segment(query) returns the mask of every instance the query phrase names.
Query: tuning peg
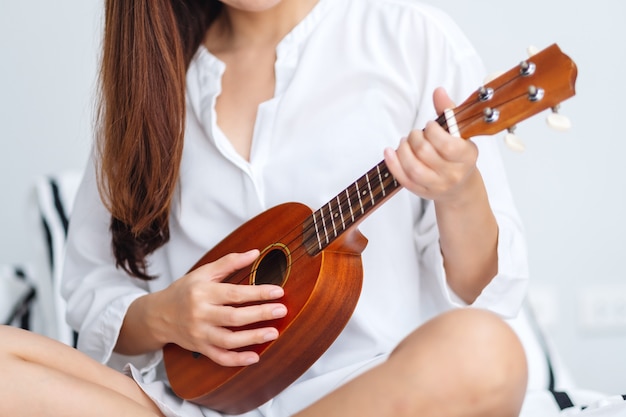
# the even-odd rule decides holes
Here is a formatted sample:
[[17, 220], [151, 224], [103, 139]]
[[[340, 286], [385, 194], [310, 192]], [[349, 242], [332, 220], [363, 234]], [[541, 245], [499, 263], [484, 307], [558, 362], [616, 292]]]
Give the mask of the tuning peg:
[[571, 124], [570, 119], [563, 115], [558, 112], [559, 107], [558, 105], [552, 108], [552, 112], [547, 118], [547, 124], [552, 128], [558, 131], [566, 131], [571, 128]]
[[[484, 84], [488, 84], [490, 82], [494, 80], [503, 74], [504, 74], [504, 70], [500, 72], [495, 72], [487, 75], [484, 81]], [[531, 57], [536, 54], [540, 52], [540, 50], [536, 47], [532, 45], [530, 45], [527, 49], [528, 56]]]
[[525, 145], [523, 142], [514, 132], [517, 127], [513, 126], [508, 129], [508, 133], [504, 137], [504, 141], [507, 146], [512, 150], [516, 152], [521, 153], [525, 151]]
[[536, 47], [532, 45], [530, 45], [527, 49], [528, 56], [531, 57], [535, 55], [541, 51]]
[[503, 74], [505, 73], [501, 71], [502, 72], [495, 72], [487, 75], [484, 81], [484, 84], [488, 84], [490, 82], [494, 80]]

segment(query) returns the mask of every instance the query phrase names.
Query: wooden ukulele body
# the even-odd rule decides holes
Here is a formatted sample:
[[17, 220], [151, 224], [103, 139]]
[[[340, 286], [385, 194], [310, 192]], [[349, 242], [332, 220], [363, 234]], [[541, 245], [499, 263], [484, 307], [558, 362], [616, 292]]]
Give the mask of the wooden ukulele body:
[[238, 414], [259, 406], [279, 393], [301, 375], [326, 351], [343, 329], [353, 312], [360, 294], [362, 282], [361, 253], [367, 243], [366, 238], [355, 228], [322, 251], [312, 256], [303, 245], [303, 224], [313, 211], [300, 203], [286, 203], [265, 211], [237, 229], [199, 260], [193, 269], [233, 252], [241, 252], [255, 248], [261, 249], [261, 255], [251, 268], [238, 271], [223, 281], [247, 285], [271, 283], [282, 285], [286, 294], [281, 300], [289, 310], [287, 316], [281, 319], [260, 323], [254, 327], [275, 326], [281, 335], [274, 341], [251, 347], [261, 356], [258, 363], [244, 367], [225, 367], [217, 364], [206, 357], [172, 344], [164, 346], [165, 367], [173, 390], [180, 397], [222, 412]]

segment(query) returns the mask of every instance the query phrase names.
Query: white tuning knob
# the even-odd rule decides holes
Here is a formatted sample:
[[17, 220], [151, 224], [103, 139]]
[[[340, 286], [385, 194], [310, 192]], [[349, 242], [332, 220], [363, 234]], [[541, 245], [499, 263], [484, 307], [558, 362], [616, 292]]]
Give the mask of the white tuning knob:
[[552, 128], [558, 131], [568, 131], [571, 127], [571, 123], [569, 119], [565, 116], [559, 113], [555, 110], [547, 117], [547, 124]]
[[512, 128], [508, 130], [508, 133], [504, 137], [504, 141], [508, 148], [516, 152], [521, 153], [525, 151], [525, 145], [521, 139], [513, 133], [515, 128]]
[[535, 55], [539, 52], [540, 52], [538, 48], [532, 45], [530, 45], [527, 49], [528, 56], [531, 57]]
[[484, 82], [484, 84], [488, 84], [490, 82], [494, 80], [503, 74], [505, 73], [503, 72], [493, 72], [495, 73], [488, 74], [485, 79]]

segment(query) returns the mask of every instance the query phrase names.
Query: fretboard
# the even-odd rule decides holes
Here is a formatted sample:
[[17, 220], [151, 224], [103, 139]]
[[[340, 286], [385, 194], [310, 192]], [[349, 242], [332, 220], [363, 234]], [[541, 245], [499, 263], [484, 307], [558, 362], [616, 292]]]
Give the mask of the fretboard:
[[385, 162], [381, 162], [312, 214], [303, 224], [303, 239], [308, 252], [313, 255], [323, 250], [344, 232], [358, 223], [393, 194], [401, 186], [389, 171]]
[[[322, 251], [346, 231], [357, 224], [395, 193], [401, 186], [389, 171], [386, 162], [382, 161], [344, 190], [338, 194], [305, 220], [303, 224], [303, 242], [309, 254], [314, 255]], [[441, 126], [453, 135], [458, 135], [458, 130], [453, 112], [446, 112], [436, 119]]]

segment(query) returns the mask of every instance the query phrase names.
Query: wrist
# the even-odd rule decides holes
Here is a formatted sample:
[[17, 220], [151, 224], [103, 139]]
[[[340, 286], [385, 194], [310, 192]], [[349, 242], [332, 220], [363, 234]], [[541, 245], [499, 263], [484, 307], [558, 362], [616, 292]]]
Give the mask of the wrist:
[[473, 205], [487, 200], [487, 195], [481, 175], [478, 169], [475, 169], [470, 172], [465, 180], [449, 193], [435, 200], [436, 207], [451, 210], [464, 210]]
[[153, 293], [141, 296], [134, 300], [130, 305], [125, 316], [115, 349], [116, 352], [128, 355], [137, 355], [161, 349], [167, 342], [165, 321], [159, 313], [159, 293]]

